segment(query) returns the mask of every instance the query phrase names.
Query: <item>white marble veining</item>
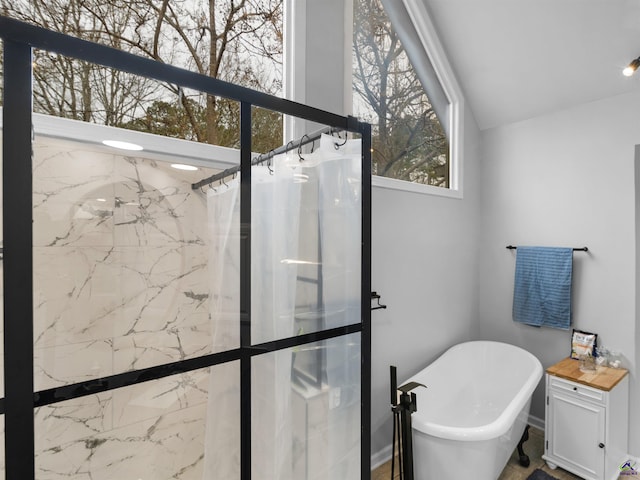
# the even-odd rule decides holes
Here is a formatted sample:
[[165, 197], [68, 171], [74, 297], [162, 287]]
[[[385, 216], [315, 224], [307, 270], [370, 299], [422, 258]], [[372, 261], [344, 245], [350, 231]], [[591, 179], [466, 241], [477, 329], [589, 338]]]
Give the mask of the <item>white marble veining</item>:
[[113, 371], [113, 343], [110, 339], [73, 343], [65, 345], [58, 345], [34, 349], [34, 387], [36, 391], [60, 386], [81, 381], [85, 381], [110, 375]]
[[94, 395], [78, 398], [39, 408], [34, 411], [34, 419], [36, 427], [36, 452], [53, 451], [60, 449], [62, 445], [113, 430], [112, 399], [112, 393], [103, 393]]
[[[145, 480], [168, 479], [200, 479], [202, 475], [204, 425], [203, 418], [206, 414], [206, 402], [192, 407], [186, 408], [133, 423], [111, 430], [63, 441], [57, 440], [52, 448], [40, 444], [36, 445], [36, 478], [43, 480], [74, 479], [107, 480], [128, 478]], [[58, 422], [66, 424], [71, 423], [69, 418], [61, 418]], [[41, 426], [36, 422], [36, 429]]]
[[86, 246], [80, 247], [62, 246], [60, 247], [34, 247], [34, 348], [52, 347], [112, 338], [119, 313], [118, 306], [121, 302], [118, 297], [118, 269], [114, 264], [113, 247], [100, 247]]
[[115, 390], [113, 394], [113, 427], [118, 428], [147, 419], [151, 419], [187, 408], [193, 407], [207, 402], [209, 382], [209, 368], [192, 372], [180, 374], [159, 380], [131, 386], [123, 389]]
[[209, 337], [210, 325], [206, 324], [181, 327], [172, 327], [160, 332], [150, 332], [134, 333], [114, 338], [113, 344], [114, 366], [115, 371], [125, 371], [144, 368], [156, 365], [167, 363], [181, 359], [190, 358], [207, 354], [211, 352], [211, 343]]
[[[212, 335], [209, 317], [209, 276], [205, 195], [191, 189], [191, 183], [211, 174], [207, 171], [177, 172], [166, 164], [104, 152], [92, 151], [88, 147], [48, 141], [36, 143], [34, 150], [34, 387], [40, 390], [203, 355], [212, 352]], [[36, 409], [36, 476], [39, 480], [68, 479], [77, 480], [127, 478], [148, 480], [171, 478], [184, 480], [201, 479], [202, 471], [209, 368], [50, 405]]]
[[[36, 379], [37, 389], [85, 380], [93, 374], [101, 376], [202, 355], [212, 345], [208, 317], [208, 251], [206, 243], [206, 205], [202, 194], [191, 189], [189, 183], [207, 174], [201, 171], [191, 175], [173, 170], [166, 165], [152, 161], [93, 151], [82, 147], [67, 148], [38, 143], [35, 148], [34, 175], [34, 293], [35, 300], [34, 345], [36, 351]], [[81, 373], [78, 361], [83, 349], [93, 352], [90, 373]], [[107, 361], [105, 348], [111, 348], [112, 361]]]
[[114, 182], [114, 172], [116, 157], [106, 153], [91, 151], [81, 147], [38, 142], [34, 148], [33, 173], [33, 200], [34, 246], [85, 246], [89, 245], [106, 246], [113, 246], [113, 215], [115, 199]]

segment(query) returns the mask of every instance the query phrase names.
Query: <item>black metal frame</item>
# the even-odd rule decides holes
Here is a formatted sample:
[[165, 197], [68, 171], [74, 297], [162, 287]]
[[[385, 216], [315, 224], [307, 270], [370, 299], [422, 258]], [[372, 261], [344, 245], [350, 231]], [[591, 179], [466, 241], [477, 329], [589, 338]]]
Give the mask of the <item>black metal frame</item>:
[[[397, 440], [398, 449], [399, 477], [400, 480], [414, 480], [412, 433], [412, 426], [411, 415], [417, 411], [417, 395], [411, 391], [418, 387], [425, 387], [425, 385], [415, 382], [411, 382], [399, 387], [397, 385], [397, 370], [395, 366], [390, 366], [390, 392], [391, 408], [393, 415], [392, 463], [391, 470], [391, 477], [395, 479], [395, 465], [396, 457], [395, 453]], [[400, 393], [398, 402], [398, 391]]]
[[[370, 459], [371, 333], [370, 329], [371, 251], [371, 126], [352, 117], [346, 117], [235, 85], [111, 48], [50, 31], [0, 16], [0, 37], [4, 42], [3, 200], [4, 210], [4, 304], [5, 398], [0, 400], [0, 412], [5, 418], [6, 479], [30, 480], [35, 478], [34, 449], [34, 408], [231, 361], [239, 361], [241, 373], [241, 480], [251, 480], [251, 360], [253, 356], [355, 333], [361, 334], [361, 479], [370, 479]], [[128, 372], [70, 385], [34, 392], [33, 366], [32, 155], [32, 48], [43, 49], [73, 58], [238, 101], [241, 106], [241, 252], [240, 345], [238, 349]], [[255, 345], [251, 344], [251, 160], [251, 108], [257, 106], [361, 135], [362, 141], [362, 243], [361, 322], [341, 327]]]
[[[586, 247], [575, 247], [571, 249], [574, 251], [582, 251], [587, 252], [589, 251], [588, 247], [584, 246]], [[509, 245], [505, 248], [512, 250], [517, 250], [518, 247], [516, 246]]]

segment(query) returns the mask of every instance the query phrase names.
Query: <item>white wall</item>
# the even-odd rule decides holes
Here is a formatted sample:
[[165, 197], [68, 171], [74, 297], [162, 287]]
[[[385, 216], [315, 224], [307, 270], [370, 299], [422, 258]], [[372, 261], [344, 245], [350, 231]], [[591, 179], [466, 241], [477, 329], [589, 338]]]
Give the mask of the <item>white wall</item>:
[[[521, 346], [535, 354], [546, 368], [569, 354], [570, 331], [530, 327], [514, 323], [511, 318], [515, 253], [505, 249], [506, 245], [588, 246], [589, 253], [574, 253], [573, 319], [575, 328], [598, 333], [600, 343], [624, 353], [626, 365], [631, 368], [630, 425], [640, 425], [640, 390], [636, 374], [637, 336], [636, 304], [636, 207], [634, 149], [640, 141], [640, 94], [635, 93], [604, 100], [482, 132], [481, 207], [479, 296], [480, 338], [504, 341]], [[541, 382], [534, 396], [531, 414], [544, 420], [544, 390]], [[640, 429], [630, 428], [631, 454], [640, 455]]]
[[385, 310], [372, 311], [372, 450], [374, 462], [386, 460], [385, 455], [390, 455], [392, 428], [389, 395], [389, 365], [398, 367], [398, 382], [401, 382], [431, 362], [450, 346], [477, 337], [477, 266], [478, 260], [477, 239], [479, 158], [478, 149], [479, 131], [470, 113], [465, 112], [464, 199], [456, 199], [404, 192], [374, 186], [372, 205], [372, 289], [382, 295], [381, 302], [389, 307]]
[[[469, 111], [465, 112], [465, 194], [462, 200], [373, 188], [373, 233], [372, 288], [380, 293], [388, 309], [373, 311], [372, 416], [372, 453], [380, 457], [391, 440], [391, 415], [389, 409], [389, 364], [397, 365], [400, 381], [423, 367], [454, 343], [475, 338], [499, 340], [522, 346], [538, 356], [546, 368], [569, 353], [570, 332], [514, 324], [511, 315], [515, 253], [504, 248], [509, 244], [589, 246], [590, 252], [574, 254], [574, 327], [598, 333], [603, 344], [623, 352], [631, 373], [631, 425], [640, 425], [640, 391], [636, 375], [636, 358], [640, 357], [640, 330], [636, 316], [636, 206], [634, 148], [640, 141], [640, 94], [628, 94], [480, 133]], [[350, 9], [311, 10], [327, 8], [336, 0], [321, 2], [291, 2], [299, 11], [293, 21], [300, 27], [292, 45], [299, 70], [287, 74], [289, 85], [298, 85], [287, 97], [340, 113], [349, 112], [345, 74], [339, 69], [327, 78], [326, 71], [342, 64], [337, 46], [349, 38], [348, 19], [339, 17]], [[537, 387], [531, 414], [544, 419], [544, 393], [541, 386]], [[630, 428], [631, 454], [640, 455], [640, 430]]]
[[[351, 65], [351, 53], [353, 10], [352, 0], [285, 0], [285, 15], [286, 29], [284, 55], [285, 55], [284, 94], [286, 98], [344, 116], [351, 111], [351, 73], [347, 66]], [[319, 125], [312, 125], [291, 117], [285, 117], [285, 142], [291, 139], [298, 139], [304, 134], [318, 129]]]

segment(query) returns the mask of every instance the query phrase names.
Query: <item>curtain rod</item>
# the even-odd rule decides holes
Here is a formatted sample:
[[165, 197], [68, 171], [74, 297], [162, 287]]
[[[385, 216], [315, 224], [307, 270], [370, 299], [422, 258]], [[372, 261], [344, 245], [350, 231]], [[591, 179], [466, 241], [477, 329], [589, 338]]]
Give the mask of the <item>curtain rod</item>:
[[[584, 246], [586, 247], [575, 247], [571, 250], [576, 251], [582, 251], [586, 252], [588, 251], [588, 247]], [[515, 246], [509, 245], [505, 247], [508, 249], [512, 249], [510, 250], [517, 249], [517, 247]]]
[[[299, 141], [291, 141], [286, 144], [279, 147], [264, 154], [260, 154], [252, 160], [251, 165], [257, 165], [275, 156], [292, 150], [297, 148], [301, 149], [302, 146], [316, 141], [324, 134], [331, 134], [343, 131], [343, 129], [334, 127], [326, 127], [309, 134], [304, 134]], [[192, 184], [192, 189], [195, 190], [237, 173], [241, 169], [240, 165], [236, 165], [215, 174], [196, 183]]]

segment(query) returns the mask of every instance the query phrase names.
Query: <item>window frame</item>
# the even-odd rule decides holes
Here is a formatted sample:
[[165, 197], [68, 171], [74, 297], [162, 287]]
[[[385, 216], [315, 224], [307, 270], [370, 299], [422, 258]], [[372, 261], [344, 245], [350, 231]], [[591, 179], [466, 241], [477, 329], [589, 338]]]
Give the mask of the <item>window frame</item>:
[[[381, 0], [391, 22], [406, 50], [407, 38], [415, 34], [419, 43], [417, 50], [412, 52], [413, 55], [419, 55], [423, 61], [431, 65], [436, 75], [435, 80], [431, 74], [424, 69], [417, 69], [415, 59], [409, 59], [419, 78], [423, 84], [435, 81], [439, 83], [449, 103], [448, 108], [448, 126], [449, 156], [449, 170], [450, 180], [449, 187], [439, 187], [373, 175], [371, 183], [374, 187], [461, 199], [463, 198], [463, 173], [464, 159], [463, 150], [464, 128], [464, 99], [458, 83], [446, 56], [427, 8], [421, 0], [404, 0], [400, 3], [387, 0]], [[393, 8], [403, 10], [410, 21], [412, 25], [401, 25], [394, 23], [389, 12]]]

